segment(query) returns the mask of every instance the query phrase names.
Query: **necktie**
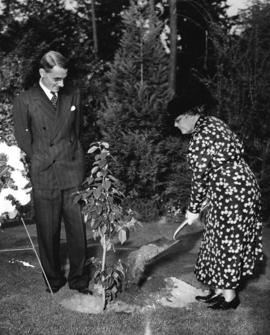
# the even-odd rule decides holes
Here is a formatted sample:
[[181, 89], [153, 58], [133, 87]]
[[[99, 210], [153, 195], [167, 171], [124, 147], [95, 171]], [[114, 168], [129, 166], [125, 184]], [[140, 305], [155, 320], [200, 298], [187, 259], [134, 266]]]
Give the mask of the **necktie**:
[[57, 102], [57, 98], [58, 100], [57, 94], [55, 92], [51, 92], [52, 95], [51, 102], [54, 107], [55, 108], [56, 108]]

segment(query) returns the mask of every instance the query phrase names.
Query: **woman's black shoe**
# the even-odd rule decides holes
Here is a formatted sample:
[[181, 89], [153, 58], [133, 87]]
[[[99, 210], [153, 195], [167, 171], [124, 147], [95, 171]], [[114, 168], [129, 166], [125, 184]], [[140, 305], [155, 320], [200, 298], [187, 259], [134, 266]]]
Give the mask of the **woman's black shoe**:
[[215, 296], [215, 292], [213, 291], [209, 291], [211, 292], [207, 295], [203, 296], [195, 296], [195, 298], [196, 300], [201, 302], [205, 302]]
[[208, 306], [208, 308], [215, 310], [223, 310], [236, 309], [240, 303], [238, 296], [236, 296], [233, 300], [229, 302], [225, 301], [224, 297], [218, 301], [213, 305], [212, 306]]
[[215, 294], [214, 296], [209, 298], [210, 299], [205, 300], [205, 303], [218, 303], [221, 299], [222, 301], [223, 297], [222, 294]]
[[208, 295], [204, 296], [197, 296], [194, 298], [198, 301], [206, 303], [211, 303], [218, 302], [219, 300], [222, 296], [221, 294], [217, 294], [213, 291], [211, 291]]

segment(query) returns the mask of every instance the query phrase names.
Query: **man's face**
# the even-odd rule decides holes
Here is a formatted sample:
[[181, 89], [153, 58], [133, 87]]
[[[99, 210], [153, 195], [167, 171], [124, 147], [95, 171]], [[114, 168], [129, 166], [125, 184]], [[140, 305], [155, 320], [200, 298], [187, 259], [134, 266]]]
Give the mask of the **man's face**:
[[60, 67], [56, 65], [48, 72], [44, 70], [46, 69], [41, 68], [40, 71], [41, 80], [44, 85], [51, 91], [57, 93], [58, 92], [60, 88], [64, 86], [64, 79], [66, 78], [68, 70]]

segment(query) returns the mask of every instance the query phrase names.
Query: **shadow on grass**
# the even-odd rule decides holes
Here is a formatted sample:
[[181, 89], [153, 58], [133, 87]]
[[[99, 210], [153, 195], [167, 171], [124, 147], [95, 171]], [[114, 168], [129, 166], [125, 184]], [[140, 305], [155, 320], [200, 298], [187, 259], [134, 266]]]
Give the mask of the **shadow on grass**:
[[201, 232], [197, 232], [199, 233], [184, 235], [186, 236], [182, 236], [179, 242], [166, 249], [155, 257], [147, 264], [143, 273], [138, 283], [138, 287], [142, 287], [146, 281], [148, 277], [152, 275], [157, 268], [164, 266], [169, 263], [178, 261], [179, 256], [186, 254], [191, 251], [201, 236]]

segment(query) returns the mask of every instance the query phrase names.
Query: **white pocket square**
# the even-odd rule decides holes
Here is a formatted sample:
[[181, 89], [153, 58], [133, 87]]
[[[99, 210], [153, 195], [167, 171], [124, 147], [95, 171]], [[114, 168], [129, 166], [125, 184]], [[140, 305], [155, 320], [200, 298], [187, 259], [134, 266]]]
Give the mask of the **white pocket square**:
[[73, 104], [71, 107], [71, 111], [77, 110], [76, 109], [76, 108]]

